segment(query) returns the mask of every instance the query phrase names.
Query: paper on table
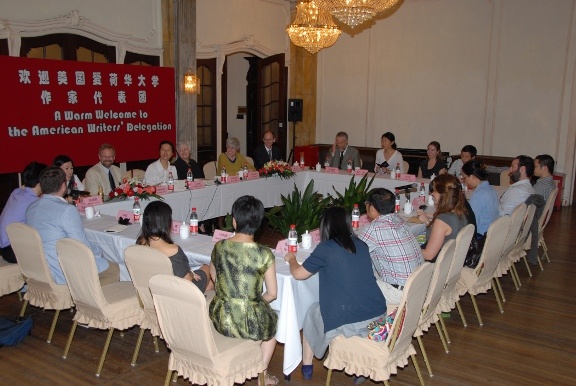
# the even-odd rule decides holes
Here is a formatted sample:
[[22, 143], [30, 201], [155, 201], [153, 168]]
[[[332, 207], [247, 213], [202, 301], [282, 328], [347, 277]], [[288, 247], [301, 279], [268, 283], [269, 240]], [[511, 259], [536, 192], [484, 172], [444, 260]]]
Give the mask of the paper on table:
[[113, 226], [106, 229], [105, 232], [112, 233], [119, 233], [123, 231], [129, 227], [127, 225], [117, 224], [113, 225]]

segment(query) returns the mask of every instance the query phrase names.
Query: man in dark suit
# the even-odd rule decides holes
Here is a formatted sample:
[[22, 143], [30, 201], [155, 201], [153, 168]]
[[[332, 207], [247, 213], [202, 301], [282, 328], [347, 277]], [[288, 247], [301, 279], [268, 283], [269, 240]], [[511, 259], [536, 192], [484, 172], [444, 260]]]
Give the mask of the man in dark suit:
[[276, 146], [274, 146], [275, 138], [274, 134], [270, 131], [266, 131], [263, 136], [263, 144], [259, 145], [255, 150], [254, 155], [254, 165], [256, 169], [261, 169], [264, 165], [266, 163], [273, 160], [281, 160], [280, 149]]

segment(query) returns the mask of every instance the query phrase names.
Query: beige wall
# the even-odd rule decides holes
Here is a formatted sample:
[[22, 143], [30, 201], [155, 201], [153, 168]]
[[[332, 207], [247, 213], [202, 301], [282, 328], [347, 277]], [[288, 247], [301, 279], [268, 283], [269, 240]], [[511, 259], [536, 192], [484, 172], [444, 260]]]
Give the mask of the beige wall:
[[402, 5], [367, 29], [344, 32], [334, 46], [323, 50], [318, 55], [318, 105], [316, 127], [316, 142], [331, 143], [337, 131], [344, 130], [352, 134], [350, 143], [361, 146], [378, 146], [380, 135], [386, 131], [395, 132], [399, 147], [424, 147], [432, 140], [440, 141], [444, 150], [457, 154], [464, 144], [474, 144], [481, 154], [504, 156], [550, 154], [558, 161], [557, 170], [568, 174], [568, 188], [564, 191], [565, 202], [571, 195], [572, 177], [574, 173], [575, 122], [572, 116], [576, 46], [575, 0], [405, 0]]

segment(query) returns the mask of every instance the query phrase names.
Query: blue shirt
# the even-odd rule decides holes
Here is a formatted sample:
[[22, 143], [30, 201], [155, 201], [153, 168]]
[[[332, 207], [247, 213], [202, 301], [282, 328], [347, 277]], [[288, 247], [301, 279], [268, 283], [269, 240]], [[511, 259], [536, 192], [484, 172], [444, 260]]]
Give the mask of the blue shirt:
[[0, 216], [0, 248], [4, 248], [10, 245], [6, 229], [9, 224], [17, 222], [24, 223], [25, 219], [26, 210], [31, 203], [39, 199], [33, 188], [26, 187], [24, 188], [16, 188], [11, 194]]
[[474, 190], [469, 201], [476, 218], [476, 225], [477, 227], [476, 232], [482, 235], [486, 233], [489, 227], [499, 216], [499, 199], [498, 194], [494, 188], [489, 185], [488, 181], [482, 181]]
[[65, 200], [60, 197], [49, 194], [47, 194], [28, 206], [26, 213], [26, 223], [36, 229], [41, 237], [46, 258], [48, 262], [50, 270], [54, 280], [58, 284], [67, 284], [59, 262], [56, 249], [56, 245], [57, 241], [63, 238], [73, 238], [83, 243], [91, 249], [94, 255], [97, 269], [99, 273], [107, 269], [109, 265], [107, 261], [102, 258], [102, 252], [98, 245], [90, 243], [87, 239], [80, 215], [75, 206], [68, 204]]
[[319, 299], [320, 309], [324, 325], [324, 333], [346, 324], [359, 322], [378, 317], [386, 312], [386, 302], [383, 295], [376, 282], [372, 267], [372, 263], [367, 245], [354, 236], [354, 244], [356, 248], [356, 254], [351, 253], [332, 240], [321, 242], [304, 262], [303, 267], [309, 272], [319, 274]]

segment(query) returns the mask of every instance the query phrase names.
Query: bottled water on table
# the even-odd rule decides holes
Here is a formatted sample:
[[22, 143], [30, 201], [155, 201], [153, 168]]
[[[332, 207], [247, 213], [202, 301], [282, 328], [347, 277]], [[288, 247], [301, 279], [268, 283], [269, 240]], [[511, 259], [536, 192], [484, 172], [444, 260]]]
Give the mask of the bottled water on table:
[[293, 253], [297, 253], [298, 243], [298, 235], [294, 224], [292, 224], [291, 226], [290, 224], [290, 229], [288, 235], [288, 251]]
[[190, 217], [190, 235], [198, 235], [198, 217], [195, 206], [194, 208], [193, 206]]

